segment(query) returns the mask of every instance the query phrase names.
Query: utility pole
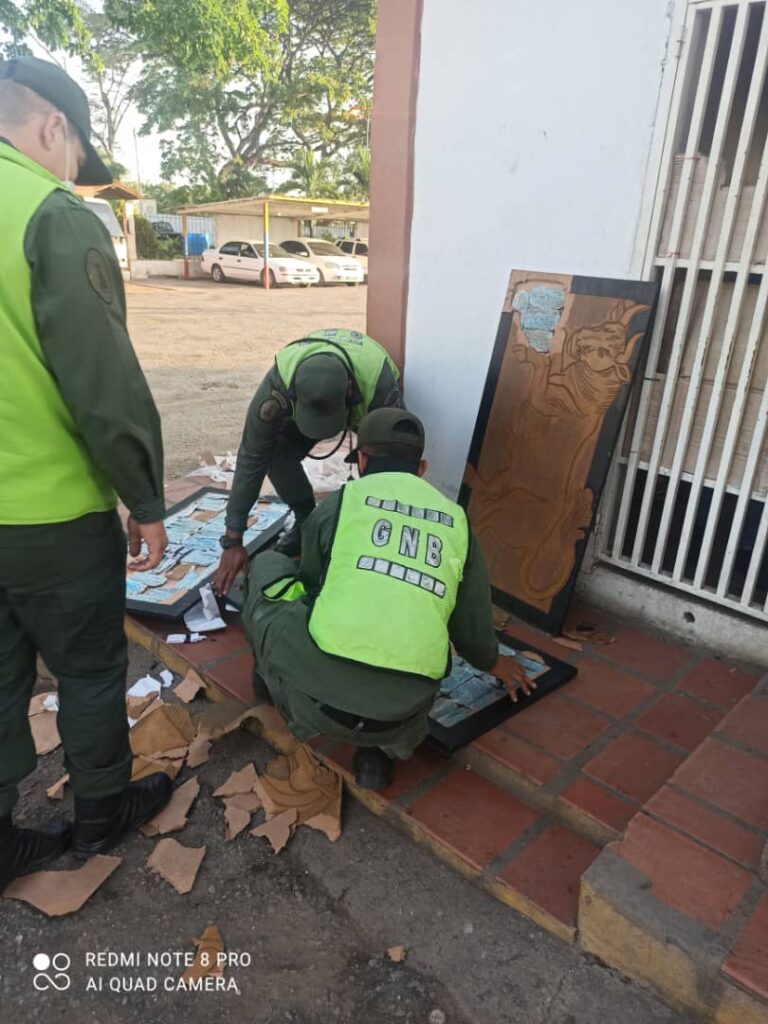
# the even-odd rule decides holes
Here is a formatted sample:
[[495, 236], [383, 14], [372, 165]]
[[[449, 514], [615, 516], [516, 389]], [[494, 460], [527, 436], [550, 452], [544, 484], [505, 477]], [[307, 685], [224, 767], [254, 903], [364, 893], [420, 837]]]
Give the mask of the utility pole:
[[142, 193], [142, 185], [140, 167], [137, 133], [134, 128], [133, 133], [135, 152], [136, 171], [137, 179], [138, 191]]

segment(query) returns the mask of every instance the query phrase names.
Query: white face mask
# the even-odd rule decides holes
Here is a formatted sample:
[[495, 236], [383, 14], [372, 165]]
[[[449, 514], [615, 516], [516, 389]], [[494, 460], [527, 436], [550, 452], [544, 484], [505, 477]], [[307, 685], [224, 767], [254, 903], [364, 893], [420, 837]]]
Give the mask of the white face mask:
[[60, 113], [63, 120], [63, 127], [65, 143], [65, 172], [62, 181], [65, 187], [74, 192], [75, 184], [70, 175], [72, 168], [71, 164], [72, 158], [72, 149], [68, 127], [68, 123], [65, 115]]

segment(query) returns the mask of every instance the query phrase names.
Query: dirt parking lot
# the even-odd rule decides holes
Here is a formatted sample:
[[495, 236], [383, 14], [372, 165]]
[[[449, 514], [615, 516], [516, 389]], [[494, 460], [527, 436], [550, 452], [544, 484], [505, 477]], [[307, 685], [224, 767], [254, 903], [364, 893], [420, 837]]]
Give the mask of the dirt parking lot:
[[187, 282], [157, 279], [148, 283], [131, 282], [127, 286], [130, 335], [161, 412], [166, 452], [166, 477], [178, 476], [197, 465], [199, 453], [205, 449], [220, 453], [237, 448], [248, 403], [279, 347], [317, 328], [342, 326], [364, 331], [367, 286], [265, 290], [244, 284], [215, 285], [205, 279]]

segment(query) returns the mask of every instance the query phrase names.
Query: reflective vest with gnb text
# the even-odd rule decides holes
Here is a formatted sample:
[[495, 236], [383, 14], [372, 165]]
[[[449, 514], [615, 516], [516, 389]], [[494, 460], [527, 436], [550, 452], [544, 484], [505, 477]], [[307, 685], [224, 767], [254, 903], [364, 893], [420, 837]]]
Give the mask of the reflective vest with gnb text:
[[[61, 182], [29, 158], [6, 144], [0, 144], [0, 223], [3, 235], [0, 250], [0, 525], [40, 524], [69, 521], [91, 513], [115, 508], [116, 498], [107, 478], [92, 458], [47, 364], [38, 336], [31, 294], [32, 278], [24, 247], [27, 227], [41, 205], [54, 190], [62, 188]], [[72, 331], [89, 330], [89, 325], [72, 309]], [[72, 267], [72, 275], [85, 271], [81, 267]]]
[[464, 510], [418, 476], [405, 473], [372, 474], [344, 485], [328, 569], [309, 621], [309, 631], [317, 646], [326, 653], [377, 667], [439, 680], [445, 675], [449, 652], [448, 622], [454, 609], [468, 551], [468, 528]]

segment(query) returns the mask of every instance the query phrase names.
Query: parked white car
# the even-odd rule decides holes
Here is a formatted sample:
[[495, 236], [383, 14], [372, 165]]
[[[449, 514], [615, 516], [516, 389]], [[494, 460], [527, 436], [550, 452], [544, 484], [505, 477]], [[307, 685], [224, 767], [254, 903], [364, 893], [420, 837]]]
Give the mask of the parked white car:
[[352, 285], [363, 283], [366, 274], [361, 263], [353, 257], [348, 256], [332, 243], [324, 240], [304, 237], [284, 241], [280, 244], [287, 252], [308, 261], [316, 267], [320, 275], [320, 284], [342, 283]]
[[342, 252], [355, 258], [363, 266], [365, 274], [366, 282], [368, 278], [368, 259], [369, 251], [368, 240], [365, 238], [352, 238], [339, 241], [338, 246]]
[[128, 270], [127, 246], [123, 230], [109, 202], [99, 198], [89, 197], [84, 199], [85, 204], [101, 221], [109, 232], [121, 270]]
[[[204, 251], [201, 258], [201, 267], [218, 283], [228, 280], [238, 280], [263, 284], [264, 264], [264, 252], [263, 243], [252, 240], [240, 241], [230, 241], [217, 248], [213, 247]], [[279, 245], [269, 244], [269, 272], [270, 286], [284, 285], [297, 285], [306, 287], [319, 282], [320, 278], [317, 269], [306, 261], [294, 258]]]

